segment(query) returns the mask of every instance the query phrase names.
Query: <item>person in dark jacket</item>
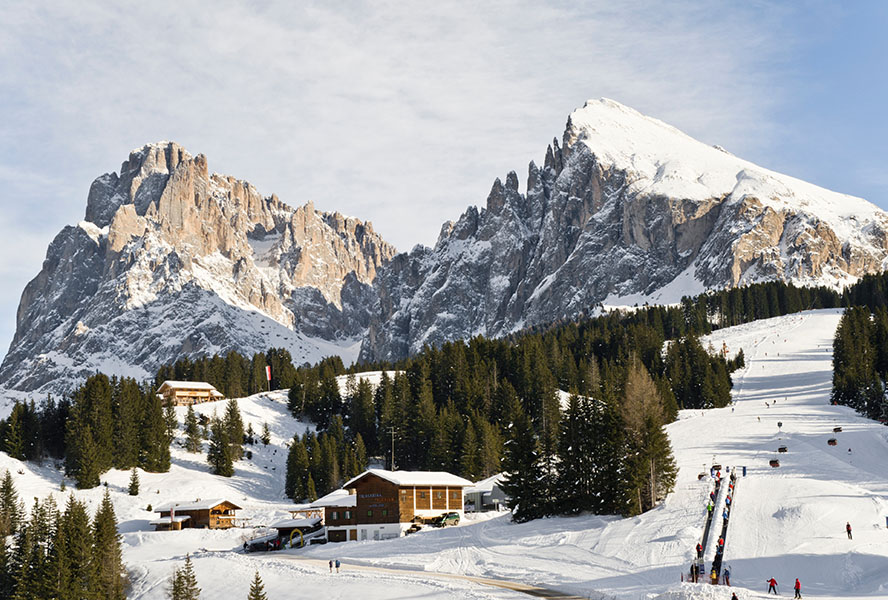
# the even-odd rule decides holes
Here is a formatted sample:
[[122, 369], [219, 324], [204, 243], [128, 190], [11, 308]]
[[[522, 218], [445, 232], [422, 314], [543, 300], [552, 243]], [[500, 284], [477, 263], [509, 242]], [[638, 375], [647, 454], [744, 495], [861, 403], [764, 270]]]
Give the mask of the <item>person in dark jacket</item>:
[[800, 589], [801, 587], [800, 582], [798, 578], [796, 578], [794, 586], [795, 594], [794, 598], [799, 599], [803, 598], [802, 597], [800, 593]]
[[730, 568], [726, 566], [723, 572], [725, 585], [730, 586]]
[[849, 521], [846, 524], [846, 530], [848, 539], [852, 539], [852, 529]]
[[773, 577], [769, 580], [767, 580], [768, 585], [769, 583], [768, 593], [772, 592], [773, 591], [775, 595], [779, 595], [777, 593], [777, 582]]
[[731, 600], [738, 600], [736, 593], [732, 593], [732, 595]]

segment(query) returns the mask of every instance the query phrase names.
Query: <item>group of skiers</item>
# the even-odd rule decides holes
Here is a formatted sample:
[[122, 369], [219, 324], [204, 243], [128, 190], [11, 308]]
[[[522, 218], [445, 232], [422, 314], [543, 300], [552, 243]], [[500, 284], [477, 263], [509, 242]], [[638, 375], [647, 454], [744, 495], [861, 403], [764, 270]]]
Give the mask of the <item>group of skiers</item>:
[[[775, 578], [773, 577], [766, 581], [768, 584], [768, 591], [769, 595], [772, 591], [775, 595], [779, 595], [777, 590], [778, 584]], [[801, 585], [800, 581], [797, 577], [794, 584], [795, 599], [801, 599]]]

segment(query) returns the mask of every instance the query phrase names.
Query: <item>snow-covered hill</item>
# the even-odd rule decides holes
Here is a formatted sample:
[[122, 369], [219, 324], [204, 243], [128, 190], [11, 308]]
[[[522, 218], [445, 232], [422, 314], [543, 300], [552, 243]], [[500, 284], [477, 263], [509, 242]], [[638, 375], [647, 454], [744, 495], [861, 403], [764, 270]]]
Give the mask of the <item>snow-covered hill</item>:
[[[201, 497], [228, 497], [245, 508], [240, 514], [254, 526], [266, 525], [285, 515], [289, 504], [282, 496], [285, 442], [307, 426], [288, 415], [283, 390], [238, 400], [244, 417], [258, 432], [266, 421], [273, 432], [270, 446], [253, 446], [254, 459], [238, 463], [235, 477], [228, 479], [210, 476], [204, 457], [174, 450], [174, 465], [169, 474], [142, 474], [142, 492], [136, 499], [125, 495], [129, 473], [113, 471], [106, 475], [124, 535], [125, 558], [133, 572], [135, 600], [162, 600], [167, 575], [191, 552], [204, 597], [235, 600], [244, 597], [253, 571], [258, 569], [270, 591], [284, 598], [298, 581], [300, 594], [339, 597], [357, 594], [365, 598], [515, 598], [527, 596], [463, 581], [436, 579], [434, 571], [510, 579], [570, 592], [580, 597], [681, 600], [724, 600], [730, 596], [725, 588], [679, 583], [702, 532], [709, 482], [696, 479], [714, 461], [748, 469], [737, 485], [725, 556], [733, 571], [732, 582], [740, 598], [764, 598], [765, 578], [776, 577], [785, 596], [795, 576], [801, 578], [804, 596], [841, 600], [888, 597], [888, 460], [888, 427], [863, 419], [844, 407], [830, 406], [831, 342], [840, 312], [826, 309], [772, 319], [715, 332], [707, 341], [720, 348], [725, 342], [732, 353], [742, 348], [749, 366], [735, 374], [734, 407], [704, 411], [685, 411], [667, 428], [680, 469], [675, 492], [657, 509], [631, 519], [589, 516], [546, 519], [513, 525], [505, 514], [394, 540], [343, 543], [266, 555], [243, 555], [234, 551], [253, 530], [148, 532], [146, 504]], [[11, 468], [23, 499], [53, 493], [61, 503], [60, 474], [52, 465], [25, 465], [0, 454], [0, 468]], [[329, 558], [340, 558], [346, 567], [338, 577], [325, 572]], [[96, 506], [103, 490], [73, 491], [68, 490]], [[396, 573], [353, 570], [358, 564], [402, 568]], [[768, 466], [779, 445], [788, 446], [778, 469]], [[223, 412], [224, 402], [198, 405], [200, 413]], [[847, 520], [854, 528], [854, 540], [848, 540], [843, 529]], [[835, 436], [838, 446], [825, 443]]]

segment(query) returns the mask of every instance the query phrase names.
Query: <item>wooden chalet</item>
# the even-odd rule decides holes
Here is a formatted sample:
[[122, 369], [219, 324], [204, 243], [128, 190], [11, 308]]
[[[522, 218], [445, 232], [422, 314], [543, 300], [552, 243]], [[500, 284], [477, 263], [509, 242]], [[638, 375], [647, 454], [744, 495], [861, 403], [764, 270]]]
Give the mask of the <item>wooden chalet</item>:
[[179, 530], [185, 528], [227, 529], [235, 526], [235, 510], [241, 510], [238, 506], [226, 500], [218, 499], [211, 500], [183, 501], [169, 503], [156, 508], [154, 512], [160, 513], [160, 518], [151, 521], [156, 531], [165, 530]]
[[158, 388], [157, 393], [165, 405], [170, 404], [177, 406], [183, 406], [207, 402], [220, 400], [224, 398], [223, 394], [210, 384], [205, 382], [194, 382], [167, 380]]
[[403, 535], [412, 523], [437, 517], [453, 511], [463, 516], [463, 489], [473, 485], [469, 481], [446, 472], [396, 471], [371, 469], [347, 482], [335, 497], [325, 496], [325, 522], [329, 541], [387, 539]]

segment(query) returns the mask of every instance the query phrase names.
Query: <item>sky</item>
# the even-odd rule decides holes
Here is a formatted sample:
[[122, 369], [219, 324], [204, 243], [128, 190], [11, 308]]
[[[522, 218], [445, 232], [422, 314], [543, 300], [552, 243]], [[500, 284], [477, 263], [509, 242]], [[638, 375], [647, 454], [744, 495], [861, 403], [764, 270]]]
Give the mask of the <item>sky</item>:
[[317, 208], [372, 220], [375, 230], [402, 251], [434, 243], [444, 221], [457, 219], [468, 205], [483, 205], [493, 180], [515, 170], [523, 182], [529, 161], [542, 163], [548, 143], [562, 135], [567, 115], [589, 98], [610, 97], [755, 163], [888, 207], [888, 125], [885, 118], [888, 3], [654, 1], [598, 2], [233, 2], [155, 1], [147, 3], [0, 1], [0, 279], [0, 347], [9, 347], [22, 289], [40, 270], [49, 242], [65, 226], [82, 220], [90, 181], [103, 173], [117, 171], [131, 150], [153, 141], [172, 140], [208, 157], [210, 170], [244, 179], [295, 207], [313, 200]]

